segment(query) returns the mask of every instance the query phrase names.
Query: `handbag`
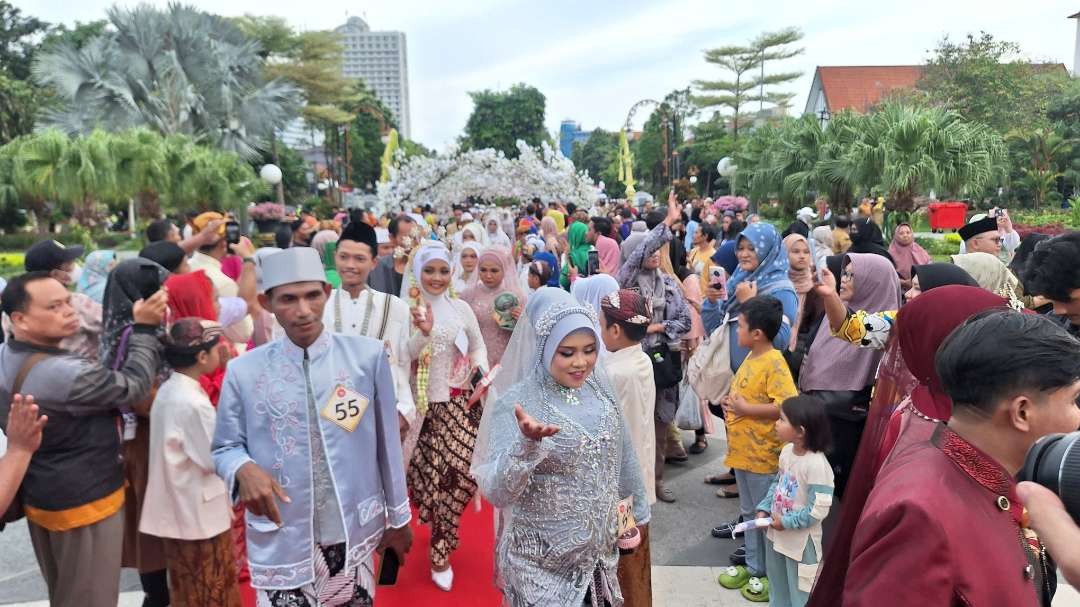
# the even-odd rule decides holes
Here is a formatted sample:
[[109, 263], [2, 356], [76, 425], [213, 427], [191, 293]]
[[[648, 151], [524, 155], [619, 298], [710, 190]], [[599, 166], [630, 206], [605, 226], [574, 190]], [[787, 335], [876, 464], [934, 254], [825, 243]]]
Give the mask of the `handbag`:
[[[31, 369], [50, 355], [42, 352], [37, 352], [27, 357], [20, 368], [13, 383], [11, 391], [12, 395], [20, 393], [23, 384]], [[25, 513], [23, 507], [20, 488], [15, 495], [8, 507], [0, 516], [0, 531], [2, 531], [7, 524], [14, 522], [24, 517]]]
[[865, 421], [872, 396], [872, 385], [860, 390], [813, 390], [805, 393], [818, 399], [823, 403], [825, 411], [828, 417], [851, 422], [860, 422]]
[[673, 387], [680, 383], [682, 376], [681, 353], [671, 349], [666, 343], [662, 343], [657, 346], [644, 350], [652, 362], [654, 384], [657, 391]]
[[679, 387], [679, 404], [674, 421], [678, 428], [685, 430], [697, 430], [702, 428], [704, 424], [700, 403], [700, 399], [689, 383], [687, 379], [684, 378]]
[[725, 315], [724, 320], [695, 351], [688, 363], [686, 373], [690, 385], [699, 397], [711, 403], [718, 403], [728, 394], [734, 374], [731, 369], [729, 334], [729, 316]]

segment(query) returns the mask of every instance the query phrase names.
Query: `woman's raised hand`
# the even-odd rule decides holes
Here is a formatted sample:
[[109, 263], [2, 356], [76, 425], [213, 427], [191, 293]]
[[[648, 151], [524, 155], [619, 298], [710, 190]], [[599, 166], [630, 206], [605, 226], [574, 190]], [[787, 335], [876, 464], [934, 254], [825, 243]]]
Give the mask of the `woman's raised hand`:
[[826, 297], [837, 294], [835, 276], [826, 268], [821, 268], [815, 275], [815, 281], [814, 290], [819, 296]]
[[547, 424], [543, 424], [525, 412], [523, 408], [520, 404], [515, 404], [515, 416], [522, 434], [527, 438], [538, 441], [543, 438], [552, 436], [561, 430], [558, 426]]

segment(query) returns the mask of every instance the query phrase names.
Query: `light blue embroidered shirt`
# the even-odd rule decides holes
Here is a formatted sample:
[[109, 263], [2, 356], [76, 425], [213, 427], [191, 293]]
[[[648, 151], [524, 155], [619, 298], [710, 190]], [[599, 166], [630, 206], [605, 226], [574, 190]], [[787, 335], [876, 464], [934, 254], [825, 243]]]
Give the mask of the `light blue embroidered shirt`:
[[[284, 337], [230, 361], [222, 388], [212, 448], [216, 469], [236, 496], [236, 470], [252, 460], [274, 477], [291, 499], [290, 503], [277, 502], [283, 523], [281, 529], [267, 518], [246, 513], [248, 555], [253, 587], [265, 589], [295, 589], [314, 581], [313, 551], [320, 535], [315, 528], [316, 515], [340, 515], [341, 525], [321, 526], [324, 533], [343, 529], [348, 568], [365, 562], [380, 542], [385, 527], [399, 528], [409, 523], [410, 515], [399, 434], [394, 386], [387, 354], [381, 342], [367, 337], [336, 335], [327, 330], [307, 349], [309, 373], [305, 375], [305, 351]], [[338, 385], [356, 392], [370, 401], [357, 426], [350, 432], [318, 413], [327, 404]], [[317, 479], [312, 477], [320, 445], [312, 444], [312, 435], [320, 431], [334, 498], [328, 503], [316, 504]], [[314, 403], [307, 394], [309, 379]]]

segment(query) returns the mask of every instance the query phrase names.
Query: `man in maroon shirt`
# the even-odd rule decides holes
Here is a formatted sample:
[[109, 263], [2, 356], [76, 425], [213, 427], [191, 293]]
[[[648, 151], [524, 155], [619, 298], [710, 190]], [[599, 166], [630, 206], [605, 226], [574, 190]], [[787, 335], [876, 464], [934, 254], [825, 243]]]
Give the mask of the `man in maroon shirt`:
[[901, 436], [878, 476], [855, 532], [843, 600], [844, 606], [919, 605], [1007, 605], [1014, 607], [1049, 605], [1056, 586], [1056, 576], [1017, 496], [1014, 476], [1022, 466], [1028, 448], [1042, 435], [1075, 430], [1080, 424], [1076, 400], [1080, 393], [1080, 342], [1047, 318], [1008, 311], [994, 311], [974, 317], [951, 334], [937, 351], [936, 370], [953, 405], [953, 416], [947, 423], [907, 413]]

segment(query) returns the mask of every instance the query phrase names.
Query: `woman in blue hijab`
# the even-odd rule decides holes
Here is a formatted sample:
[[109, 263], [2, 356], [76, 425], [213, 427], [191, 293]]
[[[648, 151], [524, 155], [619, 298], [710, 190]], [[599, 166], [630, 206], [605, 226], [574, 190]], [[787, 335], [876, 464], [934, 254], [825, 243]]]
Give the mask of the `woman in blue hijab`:
[[560, 288], [560, 266], [557, 259], [554, 254], [546, 251], [538, 252], [533, 255], [533, 261], [544, 261], [552, 268], [551, 277], [545, 286]]
[[98, 303], [102, 303], [109, 273], [117, 262], [116, 253], [111, 250], [97, 250], [88, 255], [77, 284], [77, 291], [86, 295]]
[[[708, 299], [702, 305], [702, 319], [707, 333], [711, 333], [723, 323], [726, 314], [728, 318], [729, 338], [732, 371], [736, 371], [750, 351], [738, 345], [737, 332], [737, 316], [742, 303], [757, 295], [769, 295], [779, 300], [783, 306], [784, 317], [780, 330], [772, 342], [777, 349], [784, 350], [789, 343], [793, 321], [798, 309], [798, 300], [793, 285], [788, 277], [789, 264], [787, 252], [777, 231], [771, 224], [760, 222], [748, 226], [737, 238], [735, 255], [738, 264], [726, 285], [727, 297], [724, 301]], [[718, 262], [724, 265], [724, 259], [720, 256], [726, 253], [723, 248], [717, 252]]]

